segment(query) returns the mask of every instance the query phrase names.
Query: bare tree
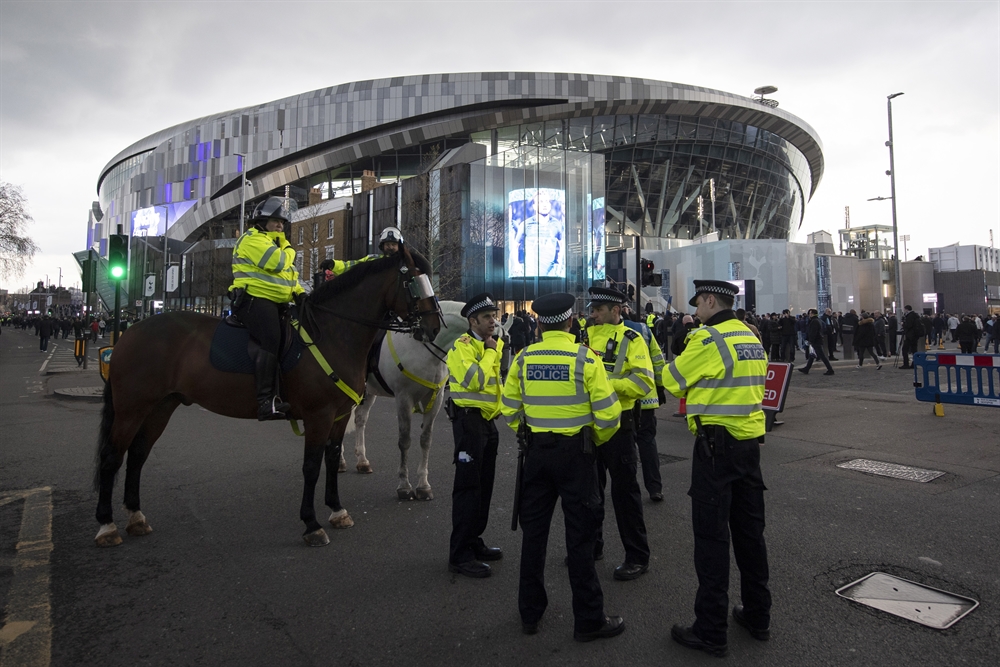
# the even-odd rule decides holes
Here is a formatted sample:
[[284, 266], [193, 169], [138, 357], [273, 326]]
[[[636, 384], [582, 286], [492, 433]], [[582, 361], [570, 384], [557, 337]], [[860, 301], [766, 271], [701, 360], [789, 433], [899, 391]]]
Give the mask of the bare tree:
[[28, 226], [33, 220], [27, 209], [27, 202], [20, 187], [12, 184], [0, 182], [0, 278], [17, 278], [22, 275], [39, 248], [31, 238], [25, 235]]

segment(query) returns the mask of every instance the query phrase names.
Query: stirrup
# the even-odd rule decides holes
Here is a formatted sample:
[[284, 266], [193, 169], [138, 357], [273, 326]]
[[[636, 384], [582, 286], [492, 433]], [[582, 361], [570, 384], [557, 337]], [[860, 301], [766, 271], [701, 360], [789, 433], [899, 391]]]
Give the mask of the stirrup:
[[261, 402], [258, 406], [258, 421], [283, 420], [287, 418], [287, 413], [290, 408], [289, 404], [283, 401], [277, 396], [273, 396], [269, 401]]

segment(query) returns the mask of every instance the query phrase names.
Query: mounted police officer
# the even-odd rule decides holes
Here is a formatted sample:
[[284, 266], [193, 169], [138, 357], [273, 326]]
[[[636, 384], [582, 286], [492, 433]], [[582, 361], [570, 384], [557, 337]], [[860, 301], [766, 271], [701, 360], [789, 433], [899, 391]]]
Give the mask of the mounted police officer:
[[233, 283], [230, 287], [234, 315], [248, 328], [251, 339], [250, 352], [254, 360], [258, 410], [258, 421], [284, 419], [290, 406], [278, 396], [279, 349], [281, 342], [281, 317], [289, 301], [304, 293], [294, 266], [295, 252], [285, 237], [284, 230], [290, 223], [289, 203], [284, 198], [272, 196], [257, 206], [250, 221], [251, 227], [238, 240], [233, 252]]
[[362, 262], [368, 261], [397, 254], [402, 248], [404, 242], [403, 237], [399, 229], [395, 227], [387, 227], [381, 231], [378, 247], [380, 252], [376, 254], [370, 254], [358, 260], [326, 260], [321, 264], [328, 280], [340, 275], [351, 268]]
[[574, 612], [574, 638], [583, 641], [612, 637], [624, 632], [623, 618], [604, 615], [603, 595], [594, 564], [594, 553], [597, 535], [599, 499], [594, 447], [601, 450], [618, 429], [621, 408], [599, 357], [570, 334], [575, 298], [569, 294], [551, 294], [536, 299], [532, 306], [542, 330], [542, 341], [528, 346], [515, 360], [503, 390], [502, 414], [526, 446], [521, 479], [519, 515], [523, 535], [518, 603], [524, 633], [535, 634], [548, 602], [544, 582], [545, 557], [551, 520], [557, 499], [561, 499], [565, 521], [567, 557]]
[[[607, 477], [611, 477], [611, 494], [618, 529], [625, 551], [625, 562], [614, 570], [614, 577], [619, 580], [632, 580], [647, 572], [650, 554], [643, 516], [641, 495], [636, 477], [638, 456], [635, 437], [637, 416], [634, 409], [638, 401], [654, 390], [655, 383], [649, 351], [641, 336], [623, 323], [622, 314], [625, 296], [614, 289], [591, 286], [590, 291], [590, 309], [594, 324], [587, 329], [588, 345], [600, 355], [622, 408], [621, 427], [609, 441], [600, 448], [597, 462], [601, 503], [599, 515], [603, 524], [604, 506], [604, 488]], [[603, 558], [603, 535], [599, 528], [594, 559]]]
[[692, 627], [672, 626], [671, 637], [682, 645], [720, 657], [727, 654], [727, 616], [730, 563], [729, 550], [730, 534], [741, 578], [742, 604], [732, 609], [733, 619], [759, 641], [769, 639], [771, 596], [768, 586], [769, 572], [764, 534], [765, 517], [759, 441], [765, 433], [765, 418], [761, 408], [768, 360], [759, 340], [731, 311], [738, 288], [725, 281], [695, 280], [695, 296], [690, 301], [704, 325], [691, 332], [681, 355], [667, 366], [662, 375], [665, 388], [675, 396], [687, 398], [687, 425], [696, 438], [692, 461], [692, 520], [695, 542], [695, 566], [699, 584], [695, 602], [696, 619]]
[[491, 294], [483, 293], [473, 297], [463, 308], [460, 314], [468, 319], [470, 329], [455, 341], [447, 356], [450, 397], [447, 409], [452, 421], [455, 446], [454, 453], [455, 478], [452, 496], [452, 532], [450, 542], [449, 571], [475, 578], [490, 576], [490, 567], [484, 562], [502, 559], [502, 549], [485, 545], [482, 535], [487, 526], [495, 474], [495, 465], [499, 439], [494, 420], [500, 413], [501, 384], [500, 375], [503, 341], [494, 338], [498, 308]]

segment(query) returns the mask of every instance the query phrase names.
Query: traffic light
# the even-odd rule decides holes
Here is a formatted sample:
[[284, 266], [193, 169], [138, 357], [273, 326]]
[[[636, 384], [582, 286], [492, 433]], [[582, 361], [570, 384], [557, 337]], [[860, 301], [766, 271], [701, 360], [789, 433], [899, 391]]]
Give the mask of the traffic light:
[[115, 281], [121, 281], [126, 279], [128, 267], [128, 236], [123, 234], [113, 234], [109, 236], [108, 252], [109, 274], [109, 279]]
[[645, 287], [653, 283], [653, 278], [654, 263], [650, 260], [643, 258], [640, 260], [641, 278], [641, 286]]

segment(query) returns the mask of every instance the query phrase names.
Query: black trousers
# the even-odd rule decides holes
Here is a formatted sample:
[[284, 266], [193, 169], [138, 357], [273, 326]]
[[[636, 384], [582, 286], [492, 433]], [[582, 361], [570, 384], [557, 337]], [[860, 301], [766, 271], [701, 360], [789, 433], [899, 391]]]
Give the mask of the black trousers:
[[874, 348], [870, 346], [857, 348], [858, 362], [858, 366], [862, 366], [866, 351], [868, 352], [876, 364], [877, 366], [881, 363], [876, 353]]
[[452, 495], [452, 519], [453, 529], [451, 535], [449, 561], [454, 565], [475, 560], [474, 546], [484, 544], [481, 537], [487, 527], [490, 505], [494, 486], [495, 468], [498, 446], [498, 434], [494, 421], [484, 419], [478, 409], [459, 409], [458, 416], [452, 423], [455, 446], [454, 453], [455, 477]]
[[960, 340], [959, 342], [961, 353], [976, 353], [977, 343], [975, 340], [964, 341]]
[[521, 495], [520, 522], [522, 533], [518, 606], [522, 621], [526, 623], [539, 622], [546, 608], [548, 601], [544, 583], [545, 560], [550, 527], [556, 501], [560, 498], [565, 527], [565, 538], [574, 617], [574, 629], [578, 632], [589, 632], [601, 627], [604, 617], [603, 594], [594, 563], [594, 548], [599, 523], [598, 514], [600, 503], [594, 454], [584, 453], [582, 438], [578, 436], [562, 438], [557, 437], [543, 445], [534, 442], [525, 455]]
[[656, 442], [657, 419], [655, 409], [642, 409], [640, 415], [636, 436], [636, 440], [642, 471], [644, 487], [649, 494], [662, 492], [662, 482], [660, 472], [660, 462]]
[[[648, 565], [650, 552], [642, 511], [642, 501], [637, 479], [638, 454], [633, 430], [630, 424], [624, 423], [627, 412], [623, 411], [623, 424], [610, 440], [597, 448], [597, 465], [600, 505], [598, 516], [602, 525], [604, 520], [605, 488], [607, 477], [611, 478], [611, 494], [616, 521], [625, 552], [625, 562], [640, 565]], [[599, 526], [595, 551], [603, 552], [604, 543], [602, 530]]]
[[738, 441], [719, 428], [726, 437], [716, 439], [714, 458], [707, 456], [698, 445], [694, 446], [691, 488], [695, 567], [699, 584], [695, 602], [694, 633], [704, 641], [718, 643], [726, 642], [729, 602], [728, 595], [730, 566], [729, 553], [730, 537], [741, 580], [741, 598], [746, 619], [752, 627], [765, 628], [770, 626], [771, 595], [768, 587], [769, 573], [766, 545], [764, 540], [765, 512], [763, 493], [766, 489], [761, 476], [759, 442], [755, 439]]
[[794, 362], [795, 358], [795, 352], [797, 340], [797, 334], [785, 334], [781, 336], [781, 361]]
[[831, 358], [836, 351], [837, 353], [837, 333], [828, 333], [827, 336], [827, 341], [829, 353]]
[[278, 355], [280, 351], [280, 309], [283, 305], [263, 298], [246, 295], [243, 302], [235, 312], [236, 316], [247, 328], [249, 332], [261, 349], [274, 355]]
[[889, 356], [896, 356], [898, 348], [897, 342], [898, 340], [898, 333], [895, 331], [889, 331]]
[[875, 348], [878, 354], [883, 358], [888, 356], [887, 354], [885, 336], [884, 334], [882, 335], [876, 335], [876, 343]]
[[808, 372], [816, 358], [820, 359], [829, 371], [834, 371], [823, 349], [823, 344], [812, 344], [813, 349], [815, 350], [816, 356], [814, 357], [808, 357], [808, 360], [804, 370]]
[[917, 352], [917, 342], [919, 338], [904, 337], [901, 351], [903, 358], [903, 366], [910, 366], [910, 354]]

